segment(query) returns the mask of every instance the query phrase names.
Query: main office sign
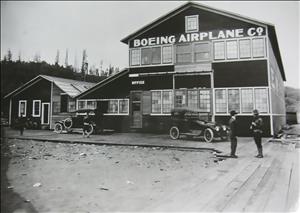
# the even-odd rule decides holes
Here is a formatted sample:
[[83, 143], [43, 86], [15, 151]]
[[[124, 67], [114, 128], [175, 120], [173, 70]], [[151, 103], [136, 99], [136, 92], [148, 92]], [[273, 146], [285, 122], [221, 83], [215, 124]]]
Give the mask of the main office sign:
[[260, 36], [265, 35], [265, 31], [263, 27], [259, 27], [255, 28], [254, 27], [252, 28], [244, 29], [242, 28], [238, 29], [213, 31], [203, 32], [188, 33], [175, 35], [163, 36], [153, 37], [138, 39], [134, 39], [133, 42], [133, 47], [141, 47], [157, 45], [172, 44], [177, 43], [194, 42], [210, 40], [223, 39], [237, 38], [246, 37]]

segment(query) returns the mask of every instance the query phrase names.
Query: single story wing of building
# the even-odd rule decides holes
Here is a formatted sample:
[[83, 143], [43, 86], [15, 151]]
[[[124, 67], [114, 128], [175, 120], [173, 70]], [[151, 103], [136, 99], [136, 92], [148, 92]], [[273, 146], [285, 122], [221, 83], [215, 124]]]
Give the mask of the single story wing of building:
[[53, 128], [55, 121], [69, 117], [70, 113], [76, 110], [76, 102], [75, 97], [94, 86], [96, 84], [87, 82], [44, 75], [38, 75], [38, 76], [29, 81], [5, 96], [4, 98], [9, 100], [9, 124], [14, 125], [17, 119], [22, 114], [28, 118], [30, 118], [39, 124], [39, 128]]
[[123, 131], [138, 130], [143, 131], [164, 132], [168, 130], [171, 120], [171, 109], [181, 107], [189, 107], [208, 115], [211, 120], [224, 124], [228, 124], [231, 109], [238, 112], [238, 134], [242, 136], [250, 135], [249, 127], [252, 119], [252, 113], [254, 109], [258, 110], [264, 122], [264, 135], [274, 135], [285, 123], [285, 115], [284, 88], [285, 75], [274, 25], [229, 12], [209, 7], [198, 3], [188, 2], [139, 29], [120, 41], [128, 45], [129, 61], [128, 68], [96, 85], [91, 89], [84, 92], [77, 96], [78, 109], [90, 106], [102, 108], [106, 119], [105, 125]]

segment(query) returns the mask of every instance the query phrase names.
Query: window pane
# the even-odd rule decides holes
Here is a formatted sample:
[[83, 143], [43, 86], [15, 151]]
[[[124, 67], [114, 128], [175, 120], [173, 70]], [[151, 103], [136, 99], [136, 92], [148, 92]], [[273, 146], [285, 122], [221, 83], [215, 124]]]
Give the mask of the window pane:
[[176, 90], [175, 93], [175, 107], [181, 107], [186, 106], [186, 91], [184, 90]]
[[229, 89], [228, 92], [228, 112], [232, 111], [233, 110], [237, 111], [235, 112], [240, 112], [240, 103], [239, 90], [237, 89]]
[[227, 41], [226, 44], [227, 55], [227, 59], [236, 59], [238, 56], [238, 52], [237, 41]]
[[198, 30], [198, 17], [196, 16], [190, 16], [192, 17], [187, 17], [186, 24], [186, 31], [194, 31]]
[[188, 93], [188, 107], [190, 107], [196, 109], [198, 108], [198, 101], [197, 96], [198, 98], [197, 94], [197, 90], [189, 90]]
[[129, 112], [128, 104], [128, 100], [119, 100], [119, 112], [121, 113], [123, 113], [126, 114], [124, 113], [128, 114]]
[[216, 112], [219, 113], [226, 113], [227, 111], [227, 107], [226, 90], [224, 89], [220, 90], [219, 88], [219, 90], [215, 90], [216, 102]]
[[251, 113], [253, 110], [253, 94], [252, 89], [243, 89], [241, 90], [242, 108], [242, 112], [245, 113]]
[[152, 64], [160, 64], [161, 62], [161, 47], [156, 47], [152, 48]]
[[131, 61], [131, 65], [140, 65], [140, 49], [132, 49], [131, 51], [131, 55], [130, 59]]
[[86, 101], [78, 101], [78, 109], [85, 109], [86, 107]]
[[186, 44], [188, 45], [178, 45], [176, 51], [176, 62], [179, 63], [187, 63], [192, 62], [192, 49], [190, 44]]
[[253, 57], [263, 57], [265, 56], [264, 51], [264, 39], [262, 38], [258, 39], [253, 39], [252, 42], [252, 47]]
[[163, 113], [170, 113], [173, 106], [173, 92], [171, 91], [163, 91], [162, 104], [163, 109]]
[[207, 43], [198, 43], [198, 44], [196, 43], [194, 47], [194, 52], [195, 62], [198, 62], [209, 59], [210, 57], [210, 45]]
[[163, 63], [172, 63], [172, 46], [166, 46], [165, 47], [164, 46], [162, 50], [163, 58], [162, 56], [163, 60]]
[[73, 100], [71, 101], [70, 99], [69, 104], [69, 112], [72, 112], [76, 110], [76, 104], [75, 100]]
[[144, 48], [141, 50], [142, 60], [142, 65], [150, 65], [151, 63], [152, 57], [151, 59], [152, 55], [152, 49], [150, 48]]
[[152, 111], [150, 112], [155, 113], [161, 113], [161, 91], [153, 91], [151, 92], [152, 102]]
[[108, 105], [108, 113], [118, 113], [118, 100], [109, 100]]
[[40, 103], [41, 102], [37, 101], [32, 102], [34, 103], [34, 106], [33, 115], [38, 116], [40, 115]]
[[267, 113], [268, 111], [268, 92], [266, 88], [259, 88], [254, 90], [255, 94], [255, 106], [258, 111], [262, 113]]
[[245, 39], [247, 40], [240, 40], [239, 43], [240, 46], [239, 47], [240, 58], [250, 58], [251, 56], [251, 43], [250, 39]]
[[225, 59], [225, 47], [224, 42], [215, 42], [214, 45], [214, 59], [218, 60], [223, 59]]
[[211, 111], [210, 108], [210, 91], [208, 90], [200, 90], [199, 93], [200, 105], [199, 107], [201, 111], [205, 112], [209, 112]]
[[87, 109], [95, 109], [96, 107], [96, 101], [87, 101]]
[[20, 108], [19, 106], [20, 112], [19, 110], [21, 116], [23, 114], [25, 117], [26, 115], [26, 102], [19, 102], [19, 104]]

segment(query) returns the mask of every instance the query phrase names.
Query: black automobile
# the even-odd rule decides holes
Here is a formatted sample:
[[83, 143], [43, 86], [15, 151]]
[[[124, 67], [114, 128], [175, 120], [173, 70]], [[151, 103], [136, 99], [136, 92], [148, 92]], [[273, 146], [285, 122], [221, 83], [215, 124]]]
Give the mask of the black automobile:
[[60, 121], [55, 122], [54, 131], [54, 132], [59, 133], [65, 132], [82, 131], [83, 127], [83, 118], [88, 112], [91, 119], [87, 133], [89, 135], [93, 133], [95, 129], [96, 126], [95, 121], [95, 114], [93, 109], [81, 109], [73, 112], [71, 113], [74, 114], [70, 117]]
[[185, 108], [174, 108], [171, 112], [172, 123], [169, 132], [170, 137], [173, 139], [179, 139], [180, 135], [184, 135], [188, 137], [198, 137], [203, 136], [206, 142], [212, 142], [214, 138], [221, 138], [221, 140], [227, 140], [229, 131], [229, 129], [227, 126], [218, 124], [214, 122], [209, 121], [209, 114], [198, 111], [193, 109]]

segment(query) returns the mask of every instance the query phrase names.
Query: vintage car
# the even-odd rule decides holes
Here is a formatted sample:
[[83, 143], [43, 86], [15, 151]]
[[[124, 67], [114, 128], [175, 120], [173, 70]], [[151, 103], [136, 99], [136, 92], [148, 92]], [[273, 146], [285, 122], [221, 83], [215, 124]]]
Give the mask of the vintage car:
[[174, 108], [171, 112], [172, 123], [169, 132], [170, 137], [173, 139], [179, 139], [180, 135], [184, 135], [188, 137], [198, 137], [203, 136], [206, 142], [212, 142], [214, 138], [221, 138], [221, 140], [227, 140], [229, 131], [229, 129], [227, 126], [218, 124], [214, 122], [209, 121], [210, 119], [209, 114], [198, 111], [193, 109], [185, 108]]
[[55, 122], [54, 131], [54, 132], [59, 133], [66, 132], [81, 131], [82, 133], [83, 125], [83, 119], [87, 112], [91, 116], [91, 120], [87, 134], [89, 135], [93, 133], [95, 129], [96, 126], [95, 121], [95, 114], [93, 109], [81, 109], [73, 112], [71, 113], [73, 114], [72, 116], [60, 121]]

